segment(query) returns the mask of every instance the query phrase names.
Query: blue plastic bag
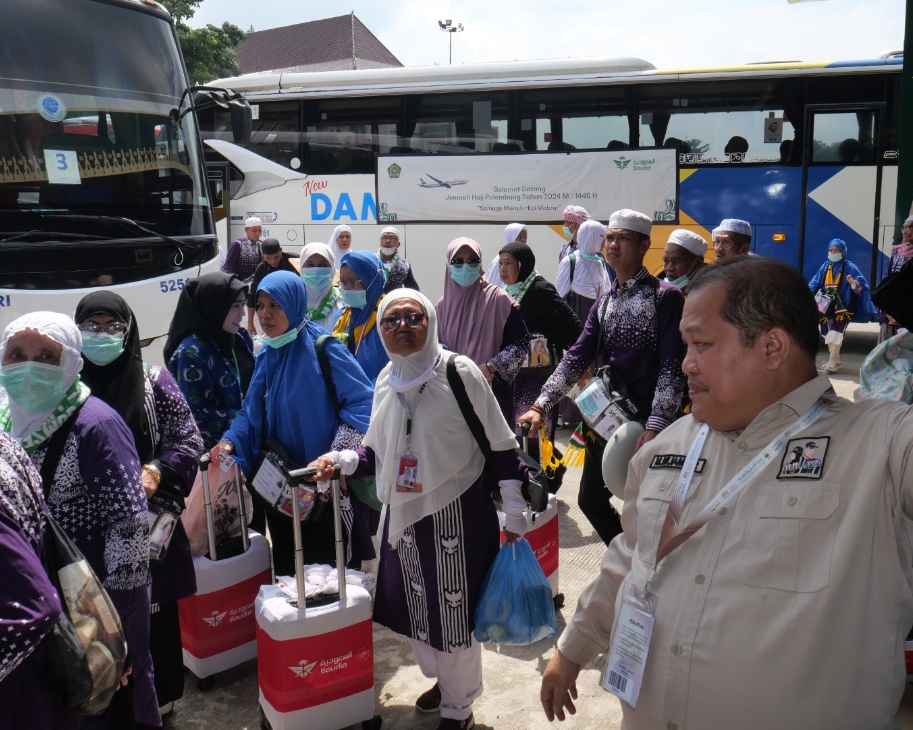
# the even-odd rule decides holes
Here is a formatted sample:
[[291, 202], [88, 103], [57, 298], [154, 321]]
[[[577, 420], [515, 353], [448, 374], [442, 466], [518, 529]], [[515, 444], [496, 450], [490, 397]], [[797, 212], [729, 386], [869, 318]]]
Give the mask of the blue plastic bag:
[[474, 635], [477, 641], [519, 645], [527, 645], [555, 635], [557, 627], [557, 619], [550, 586], [528, 542], [522, 538], [511, 545], [504, 544], [484, 579], [479, 602], [476, 610]]

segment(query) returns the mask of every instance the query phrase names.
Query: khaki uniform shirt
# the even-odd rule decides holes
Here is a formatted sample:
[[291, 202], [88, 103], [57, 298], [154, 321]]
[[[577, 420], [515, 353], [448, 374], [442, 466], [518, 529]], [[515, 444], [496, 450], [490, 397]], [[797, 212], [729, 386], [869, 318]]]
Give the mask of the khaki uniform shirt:
[[[681, 546], [663, 560], [651, 589], [658, 597], [657, 617], [636, 711], [622, 702], [625, 730], [876, 730], [900, 727], [896, 716], [905, 685], [904, 640], [913, 622], [913, 557], [904, 522], [913, 515], [913, 409], [893, 401], [836, 402], [818, 421], [794, 438], [748, 487]], [[624, 531], [608, 547], [599, 575], [582, 594], [575, 615], [559, 640], [559, 649], [572, 661], [585, 664], [607, 648], [625, 587], [632, 579], [642, 586], [655, 558], [662, 525], [685, 457], [700, 426], [688, 415], [670, 426], [636, 455], [629, 468], [622, 519]], [[830, 388], [826, 375], [820, 375], [760, 413], [741, 435], [710, 431], [685, 502], [681, 524], [688, 524], [732, 477]]]

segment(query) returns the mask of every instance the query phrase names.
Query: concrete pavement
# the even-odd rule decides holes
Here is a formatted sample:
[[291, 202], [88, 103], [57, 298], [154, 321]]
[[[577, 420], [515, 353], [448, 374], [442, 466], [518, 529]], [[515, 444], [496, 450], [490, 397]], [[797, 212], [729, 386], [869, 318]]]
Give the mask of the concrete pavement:
[[[483, 730], [521, 730], [554, 727], [545, 720], [538, 698], [541, 673], [554, 651], [555, 638], [526, 647], [486, 645], [483, 651], [484, 693], [474, 704], [476, 726]], [[166, 728], [221, 730], [252, 730], [259, 727], [256, 660], [217, 676], [214, 690], [201, 693], [188, 673], [185, 697], [175, 704], [175, 711], [166, 718]], [[408, 642], [376, 624], [374, 630], [376, 711], [383, 720], [383, 728], [431, 730], [438, 724], [438, 715], [422, 716], [413, 710], [414, 699], [432, 684], [417, 669]], [[605, 548], [575, 503], [581, 472], [569, 470], [559, 495], [560, 563], [560, 588], [566, 598], [565, 607], [558, 612], [559, 633], [573, 613], [579, 594], [596, 574]], [[578, 685], [578, 713], [562, 725], [566, 728], [595, 728], [618, 730], [622, 713], [617, 699], [599, 687], [605, 658], [600, 657], [582, 670]], [[843, 370], [831, 378], [839, 396], [851, 398], [858, 384], [858, 370], [865, 356], [876, 343], [877, 325], [851, 325], [842, 351]], [[907, 691], [902, 708], [903, 727], [913, 730], [913, 693]], [[826, 351], [822, 348], [818, 366], [826, 360]]]

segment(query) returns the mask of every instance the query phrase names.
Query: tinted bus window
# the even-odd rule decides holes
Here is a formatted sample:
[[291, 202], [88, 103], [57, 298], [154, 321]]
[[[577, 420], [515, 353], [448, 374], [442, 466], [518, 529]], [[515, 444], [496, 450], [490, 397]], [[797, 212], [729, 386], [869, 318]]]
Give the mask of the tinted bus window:
[[812, 163], [831, 162], [844, 164], [865, 163], [871, 164], [874, 160], [875, 152], [874, 130], [875, 124], [875, 112], [870, 110], [855, 112], [843, 112], [833, 113], [819, 112], [814, 115], [812, 150]]
[[253, 120], [250, 150], [279, 164], [300, 171], [302, 155], [300, 141], [299, 102], [271, 102], [259, 104], [258, 118]]
[[570, 88], [522, 90], [517, 92], [517, 113], [520, 119], [520, 135], [524, 141], [526, 149], [539, 150], [594, 149], [624, 149], [630, 145], [630, 129], [626, 98], [626, 88], [622, 86], [602, 87], [575, 86]]
[[375, 170], [375, 160], [377, 153], [387, 153], [401, 145], [402, 109], [401, 97], [358, 97], [310, 101], [306, 103], [305, 141], [307, 145], [307, 173], [312, 174], [349, 174], [354, 173], [373, 174]]
[[478, 152], [520, 151], [521, 147], [517, 141], [508, 138], [509, 105], [507, 92], [480, 92], [455, 94], [430, 94], [407, 97], [404, 135], [406, 151], [431, 154]]

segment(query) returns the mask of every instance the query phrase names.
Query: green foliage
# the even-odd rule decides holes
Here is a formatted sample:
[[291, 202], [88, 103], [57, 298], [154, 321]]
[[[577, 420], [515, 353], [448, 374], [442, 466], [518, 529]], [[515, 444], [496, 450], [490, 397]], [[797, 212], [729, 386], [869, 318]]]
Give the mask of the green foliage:
[[233, 49], [247, 36], [240, 27], [225, 21], [221, 27], [210, 24], [203, 28], [192, 28], [184, 22], [191, 18], [203, 0], [162, 0], [162, 3], [175, 19], [178, 36], [191, 84], [204, 84], [214, 79], [238, 75], [242, 72]]
[[689, 146], [689, 151], [692, 153], [702, 154], [707, 152], [710, 148], [710, 144], [703, 141], [703, 140], [695, 138], [692, 138], [684, 140]]

